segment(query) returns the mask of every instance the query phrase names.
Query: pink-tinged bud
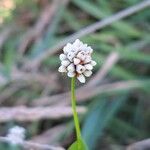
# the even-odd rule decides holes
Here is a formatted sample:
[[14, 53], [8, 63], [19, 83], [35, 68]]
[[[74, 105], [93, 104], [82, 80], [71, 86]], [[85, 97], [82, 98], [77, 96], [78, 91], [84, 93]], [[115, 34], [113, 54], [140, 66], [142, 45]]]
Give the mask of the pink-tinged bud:
[[74, 58], [74, 64], [77, 65], [81, 62], [81, 60], [77, 58]]
[[84, 59], [85, 61], [86, 55], [84, 51], [80, 51], [77, 55], [77, 58], [83, 61]]

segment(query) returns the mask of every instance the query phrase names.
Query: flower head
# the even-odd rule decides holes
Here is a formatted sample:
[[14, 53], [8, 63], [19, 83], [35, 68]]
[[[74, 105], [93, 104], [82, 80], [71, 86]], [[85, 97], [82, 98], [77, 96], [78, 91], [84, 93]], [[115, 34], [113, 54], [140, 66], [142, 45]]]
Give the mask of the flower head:
[[78, 39], [72, 44], [68, 43], [63, 49], [63, 52], [59, 57], [61, 61], [61, 65], [58, 70], [60, 72], [66, 72], [69, 77], [77, 77], [77, 78], [81, 83], [85, 83], [85, 77], [90, 77], [92, 73], [93, 66], [97, 65], [96, 64], [96, 62], [92, 60], [91, 53], [92, 55], [93, 49], [91, 47], [86, 44], [84, 44]]
[[11, 128], [8, 130], [8, 132], [7, 136], [11, 143], [11, 144], [16, 145], [16, 144], [20, 144], [24, 141], [25, 137], [25, 129], [23, 127], [17, 126], [15, 126]]

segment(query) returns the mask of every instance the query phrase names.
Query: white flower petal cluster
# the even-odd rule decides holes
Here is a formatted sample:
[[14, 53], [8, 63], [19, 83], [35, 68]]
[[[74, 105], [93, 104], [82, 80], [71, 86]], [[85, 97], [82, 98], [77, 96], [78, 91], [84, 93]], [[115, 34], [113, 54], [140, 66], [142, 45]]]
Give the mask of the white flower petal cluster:
[[17, 126], [15, 126], [13, 127], [8, 130], [7, 138], [10, 140], [11, 144], [16, 145], [16, 144], [20, 144], [24, 141], [25, 137], [25, 129], [23, 127]]
[[94, 67], [96, 64], [96, 62], [92, 60], [91, 53], [92, 55], [93, 49], [91, 47], [86, 44], [83, 44], [78, 38], [73, 44], [69, 43], [63, 48], [63, 52], [59, 57], [61, 61], [61, 65], [58, 70], [60, 72], [66, 72], [69, 77], [77, 77], [77, 78], [81, 83], [85, 83], [86, 80], [85, 77], [90, 77], [92, 74], [93, 65]]

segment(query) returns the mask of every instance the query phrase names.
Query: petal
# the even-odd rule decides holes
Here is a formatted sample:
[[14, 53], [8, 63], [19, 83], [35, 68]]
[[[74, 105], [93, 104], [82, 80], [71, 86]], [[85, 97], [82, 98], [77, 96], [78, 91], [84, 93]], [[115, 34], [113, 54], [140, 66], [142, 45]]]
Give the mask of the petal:
[[59, 72], [67, 72], [67, 71], [65, 66], [61, 65], [58, 69]]
[[92, 70], [93, 68], [94, 67], [90, 64], [86, 64], [85, 67], [87, 70]]
[[67, 68], [67, 70], [72, 72], [75, 71], [75, 67], [73, 63], [71, 63]]
[[87, 70], [83, 73], [86, 77], [90, 77], [92, 75], [92, 71], [88, 70]]
[[60, 54], [59, 57], [62, 62], [64, 60], [68, 57], [64, 54]]
[[92, 60], [91, 63], [92, 66], [95, 66], [97, 63], [96, 62]]
[[67, 67], [70, 63], [71, 62], [67, 60], [63, 60], [61, 63], [62, 65]]
[[81, 83], [85, 83], [86, 79], [85, 81], [85, 78], [83, 74], [79, 74], [81, 75], [77, 76], [77, 78]]
[[76, 65], [80, 63], [80, 59], [76, 58], [74, 58], [74, 64]]
[[75, 76], [75, 72], [68, 71], [70, 72], [67, 73], [68, 77], [74, 77]]

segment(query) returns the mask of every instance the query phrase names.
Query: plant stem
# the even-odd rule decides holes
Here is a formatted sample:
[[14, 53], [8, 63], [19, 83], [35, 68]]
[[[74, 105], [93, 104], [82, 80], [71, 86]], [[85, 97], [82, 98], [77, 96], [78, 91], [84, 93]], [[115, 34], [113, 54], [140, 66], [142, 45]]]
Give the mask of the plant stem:
[[80, 139], [81, 135], [79, 121], [77, 112], [76, 108], [76, 104], [75, 89], [75, 78], [74, 76], [71, 80], [71, 97], [72, 107], [74, 120], [76, 132], [77, 139]]

